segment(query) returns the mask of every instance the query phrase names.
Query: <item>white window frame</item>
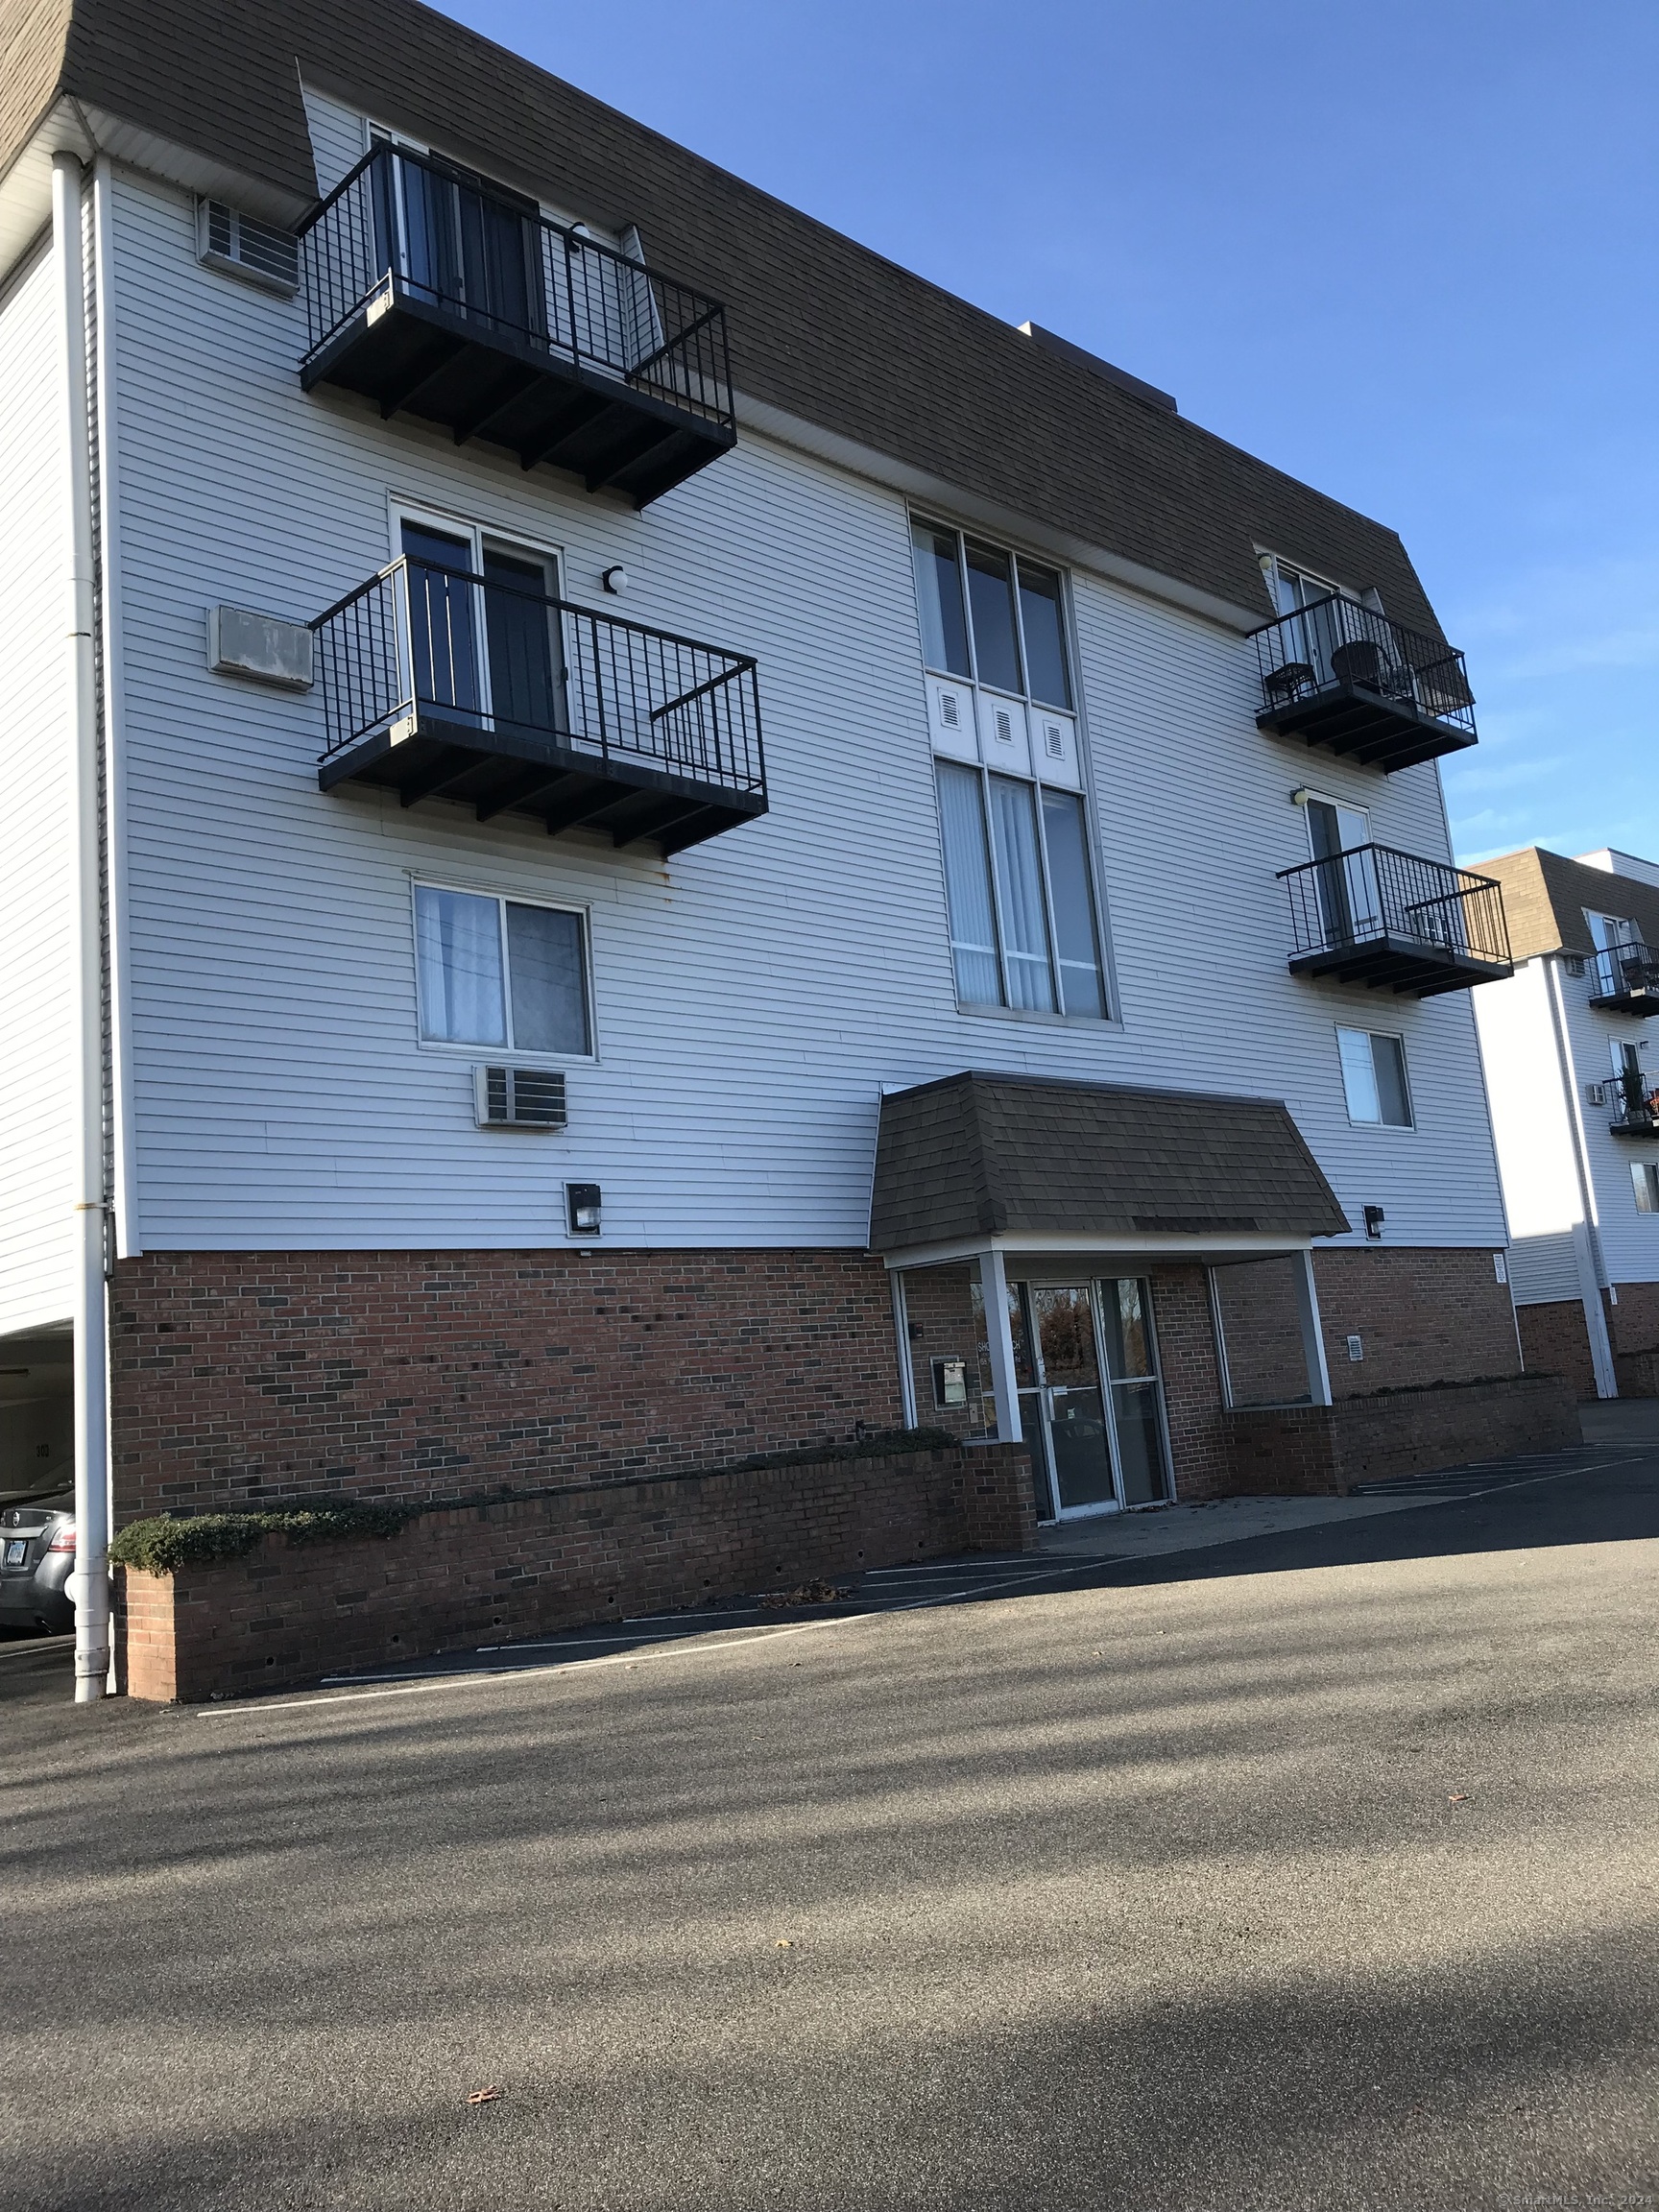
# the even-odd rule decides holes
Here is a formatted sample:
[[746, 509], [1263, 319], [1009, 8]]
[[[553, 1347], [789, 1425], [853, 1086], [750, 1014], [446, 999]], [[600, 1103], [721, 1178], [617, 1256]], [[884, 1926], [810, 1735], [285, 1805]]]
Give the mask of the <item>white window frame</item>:
[[[940, 851], [943, 855], [944, 823], [938, 800], [937, 768], [942, 759], [979, 776], [998, 964], [1005, 1002], [999, 1006], [955, 998], [958, 1017], [1085, 1026], [1094, 1031], [1122, 1027], [1092, 788], [1092, 767], [1083, 698], [1071, 572], [1064, 564], [952, 520], [945, 511], [908, 505], [904, 512], [905, 546], [915, 593], [914, 529], [917, 524], [953, 533], [957, 541], [970, 674], [964, 677], [927, 666], [921, 606], [915, 603], [917, 646], [925, 677], [961, 685], [975, 696], [974, 724], [978, 729], [977, 694], [996, 699], [1020, 698], [1026, 711], [1030, 770], [1000, 767], [930, 749]], [[1042, 804], [1044, 790], [1059, 792], [1080, 802], [1104, 1015], [1093, 1016], [1018, 1007], [1011, 999], [1008, 954], [1002, 934], [1000, 887], [992, 823], [989, 779], [996, 774], [1033, 789], [1043, 863], [1045, 918], [1051, 983], [1061, 998], [1061, 966]], [[971, 605], [966, 587], [966, 545], [971, 539], [1011, 558], [1013, 611], [1023, 689], [1018, 695], [979, 682]], [[1018, 579], [1020, 562], [1026, 561], [1060, 579], [1059, 610], [1072, 702], [1070, 708], [1037, 700], [1030, 689], [1029, 661]], [[1077, 783], [1044, 780], [1029, 737], [1033, 717], [1046, 710], [1071, 722], [1079, 773]], [[955, 961], [947, 908], [944, 933], [955, 995]]]
[[1300, 801], [1299, 809], [1304, 819], [1304, 831], [1310, 860], [1318, 860], [1321, 856], [1315, 851], [1311, 831], [1311, 815], [1310, 810], [1311, 804], [1322, 804], [1343, 812], [1360, 815], [1364, 821], [1366, 835], [1360, 842], [1364, 844], [1373, 843], [1371, 809], [1368, 805], [1357, 805], [1331, 792], [1304, 785], [1297, 795]]
[[[497, 1064], [547, 1067], [592, 1064], [599, 1059], [593, 972], [592, 916], [590, 903], [576, 900], [556, 898], [427, 874], [411, 874], [409, 880], [410, 947], [414, 970], [416, 1043], [421, 1050], [474, 1061], [487, 1053]], [[505, 910], [508, 904], [533, 906], [576, 916], [581, 926], [583, 1000], [589, 1046], [588, 1052], [537, 1050], [514, 1045], [428, 1038], [423, 1030], [418, 908], [418, 893], [423, 889], [495, 901], [498, 911], [498, 941], [505, 1023], [511, 1040], [512, 998]]]
[[[1334, 1023], [1339, 1079], [1342, 1086], [1348, 1119], [1351, 1127], [1398, 1137], [1414, 1135], [1418, 1129], [1414, 1094], [1406, 1038], [1403, 1032], [1363, 1028], [1353, 1022]], [[1381, 1036], [1392, 1038], [1400, 1047], [1402, 1081], [1409, 1118], [1404, 1123], [1385, 1121], [1379, 1116], [1378, 1119], [1359, 1118], [1354, 1114], [1341, 1049], [1341, 1036], [1345, 1034], [1365, 1036], [1369, 1040]], [[1373, 1073], [1373, 1084], [1377, 1087], [1381, 1108], [1381, 1090]]]
[[[1633, 1201], [1637, 1213], [1649, 1218], [1659, 1219], [1659, 1163], [1643, 1161], [1630, 1163]], [[1650, 1194], [1651, 1203], [1644, 1207], [1638, 1191], [1644, 1183]]]
[[1381, 595], [1374, 587], [1358, 589], [1320, 574], [1300, 561], [1279, 555], [1271, 549], [1258, 546], [1258, 557], [1267, 583], [1269, 596], [1277, 619], [1296, 611], [1283, 606], [1280, 586], [1281, 576], [1286, 571], [1318, 588], [1319, 591], [1332, 593], [1381, 613], [1385, 613]]
[[[393, 565], [404, 558], [401, 534], [404, 521], [448, 536], [463, 537], [469, 541], [472, 574], [482, 583], [485, 548], [493, 546], [506, 556], [545, 560], [550, 569], [549, 598], [563, 600], [564, 549], [536, 539], [391, 493], [388, 498], [389, 549]], [[473, 640], [478, 661], [474, 671], [484, 726], [490, 727], [493, 709], [486, 625], [478, 623]], [[414, 648], [403, 633], [404, 614], [398, 612], [399, 682], [406, 697], [412, 692], [410, 659]]]

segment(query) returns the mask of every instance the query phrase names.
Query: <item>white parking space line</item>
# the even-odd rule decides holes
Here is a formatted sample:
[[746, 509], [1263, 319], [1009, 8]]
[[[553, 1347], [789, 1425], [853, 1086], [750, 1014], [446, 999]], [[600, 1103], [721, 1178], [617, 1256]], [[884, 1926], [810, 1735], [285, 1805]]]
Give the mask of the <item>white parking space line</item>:
[[[318, 1694], [281, 1701], [265, 1700], [206, 1706], [196, 1712], [195, 1719], [252, 1718], [275, 1712], [315, 1712], [340, 1704], [419, 1695], [464, 1686], [575, 1674], [621, 1665], [637, 1666], [699, 1658], [753, 1647], [758, 1643], [854, 1626], [909, 1610], [923, 1610], [987, 1595], [985, 1585], [969, 1584], [819, 1620], [769, 1627], [759, 1623], [757, 1634], [732, 1636], [711, 1644], [689, 1637], [660, 1637], [634, 1644], [632, 1648], [546, 1666], [484, 1668], [450, 1671], [420, 1682], [400, 1682], [326, 1695]], [[1143, 1563], [1130, 1558], [1090, 1556], [1069, 1564], [1051, 1560], [1024, 1574], [1005, 1576], [990, 1586], [997, 1597], [1035, 1582], [1049, 1583], [1104, 1567], [1133, 1567]], [[1451, 1503], [1625, 1464], [1622, 1458], [1546, 1473], [1473, 1492], [1424, 1496], [1422, 1505]], [[551, 1647], [528, 1645], [497, 1647], [496, 1657], [510, 1650]], [[1180, 1554], [1167, 1552], [1150, 1555], [1161, 1561]], [[327, 1677], [329, 1685], [353, 1677]]]

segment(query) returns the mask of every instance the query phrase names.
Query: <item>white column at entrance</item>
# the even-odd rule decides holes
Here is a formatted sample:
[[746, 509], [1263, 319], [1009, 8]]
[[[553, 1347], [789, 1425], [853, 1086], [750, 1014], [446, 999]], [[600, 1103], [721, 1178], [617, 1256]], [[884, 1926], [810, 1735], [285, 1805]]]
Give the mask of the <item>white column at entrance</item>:
[[998, 1440], [1017, 1444], [1023, 1440], [1005, 1270], [1001, 1251], [992, 1248], [979, 1256], [979, 1269], [993, 1385], [998, 1412]]
[[1305, 1249], [1299, 1256], [1300, 1263], [1295, 1273], [1296, 1300], [1308, 1377], [1310, 1398], [1313, 1404], [1328, 1406], [1334, 1402], [1325, 1352], [1311, 1252]]

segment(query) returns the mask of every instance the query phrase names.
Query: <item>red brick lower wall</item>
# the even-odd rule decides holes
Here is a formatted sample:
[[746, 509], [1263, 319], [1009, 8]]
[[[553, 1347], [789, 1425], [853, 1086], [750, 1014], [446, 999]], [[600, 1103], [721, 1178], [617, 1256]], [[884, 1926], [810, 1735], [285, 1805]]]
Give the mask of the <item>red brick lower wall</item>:
[[1618, 1302], [1615, 1306], [1603, 1293], [1603, 1302], [1610, 1340], [1615, 1355], [1659, 1352], [1659, 1284], [1643, 1283], [1618, 1284]]
[[[1497, 1280], [1491, 1249], [1393, 1247], [1315, 1249], [1314, 1271], [1333, 1393], [1339, 1398], [1442, 1382], [1464, 1382], [1515, 1375], [1522, 1367], [1509, 1287]], [[1351, 1361], [1345, 1339], [1352, 1333], [1362, 1338], [1363, 1360]]]
[[1229, 1418], [1235, 1488], [1239, 1495], [1345, 1493], [1358, 1483], [1400, 1479], [1475, 1461], [1576, 1446], [1581, 1439], [1572, 1389], [1558, 1376], [1527, 1376], [1494, 1382], [1384, 1392], [1372, 1399], [1350, 1398], [1327, 1407], [1310, 1406], [1236, 1410]]
[[1598, 1392], [1584, 1307], [1578, 1300], [1518, 1305], [1516, 1312], [1528, 1373], [1554, 1374], [1564, 1378], [1579, 1403], [1597, 1398]]
[[161, 1253], [118, 1262], [111, 1297], [111, 1415], [117, 1522], [171, 1510], [247, 1509], [321, 1492], [406, 1501], [706, 1466], [763, 1453], [848, 1441], [860, 1422], [880, 1431], [902, 1424], [890, 1291], [881, 1262], [861, 1252], [832, 1250], [670, 1252], [575, 1249], [505, 1252]]
[[186, 1701], [291, 1685], [344, 1671], [590, 1623], [702, 1604], [734, 1595], [962, 1551], [1028, 1551], [1036, 1539], [1029, 1459], [1017, 1446], [969, 1446], [768, 1468], [581, 1485], [536, 1498], [424, 1513], [394, 1536], [303, 1545], [271, 1534], [246, 1558], [180, 1568], [168, 1576], [121, 1570], [117, 1650], [126, 1689], [133, 1697]]
[[[118, 1263], [111, 1301], [114, 1477], [117, 1524], [159, 1512], [239, 1509], [321, 1494], [418, 1503], [684, 1472], [768, 1452], [848, 1442], [859, 1429], [894, 1429], [902, 1419], [889, 1283], [879, 1260], [850, 1250], [672, 1252], [538, 1249], [514, 1252], [158, 1253]], [[1509, 1300], [1486, 1251], [1379, 1247], [1318, 1252], [1314, 1260], [1335, 1393], [1513, 1373], [1519, 1364]], [[1238, 1478], [1203, 1268], [1172, 1265], [1150, 1269], [1178, 1496], [1194, 1499], [1227, 1494]], [[924, 1423], [983, 1421], [972, 1274], [962, 1266], [934, 1270], [912, 1286], [910, 1325]], [[1262, 1378], [1273, 1368], [1275, 1336], [1295, 1333], [1286, 1386], [1307, 1387], [1284, 1266], [1232, 1271], [1221, 1293]], [[940, 1417], [931, 1405], [930, 1357], [966, 1357], [974, 1382], [971, 1406]], [[1343, 1336], [1362, 1335], [1365, 1360], [1347, 1360]]]
[[1206, 1275], [1202, 1267], [1156, 1270], [1151, 1277], [1153, 1310], [1177, 1499], [1195, 1503], [1230, 1493], [1231, 1466], [1219, 1365]]

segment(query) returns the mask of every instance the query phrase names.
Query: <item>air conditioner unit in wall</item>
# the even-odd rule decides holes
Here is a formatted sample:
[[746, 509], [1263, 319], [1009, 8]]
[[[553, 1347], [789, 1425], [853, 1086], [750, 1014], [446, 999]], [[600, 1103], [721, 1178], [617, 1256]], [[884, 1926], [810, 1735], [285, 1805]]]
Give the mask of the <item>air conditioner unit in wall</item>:
[[293, 233], [258, 221], [219, 201], [201, 197], [197, 203], [199, 257], [204, 263], [285, 295], [297, 291], [299, 280], [299, 242]]
[[563, 1071], [501, 1066], [479, 1066], [474, 1069], [475, 1113], [479, 1127], [559, 1131], [567, 1126], [565, 1076]]
[[1590, 1082], [1585, 1085], [1588, 1103], [1594, 1107], [1602, 1107], [1606, 1102], [1606, 1092], [1609, 1087], [1599, 1082]]

